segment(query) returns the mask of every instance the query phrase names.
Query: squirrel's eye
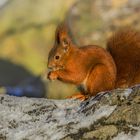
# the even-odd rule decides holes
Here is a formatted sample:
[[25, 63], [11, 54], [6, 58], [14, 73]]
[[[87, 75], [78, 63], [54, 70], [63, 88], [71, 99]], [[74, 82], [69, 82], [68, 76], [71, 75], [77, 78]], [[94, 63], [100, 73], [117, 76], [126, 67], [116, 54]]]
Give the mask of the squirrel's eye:
[[55, 57], [56, 61], [57, 60], [60, 58], [57, 54]]

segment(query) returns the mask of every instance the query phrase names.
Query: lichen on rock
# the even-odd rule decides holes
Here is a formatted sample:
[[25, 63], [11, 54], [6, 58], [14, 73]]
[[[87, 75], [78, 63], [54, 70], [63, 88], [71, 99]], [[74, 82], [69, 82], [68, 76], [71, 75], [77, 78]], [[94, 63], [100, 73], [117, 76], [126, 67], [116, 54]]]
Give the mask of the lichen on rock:
[[118, 89], [111, 91], [107, 92], [103, 92], [99, 94], [95, 97], [93, 97], [83, 102], [73, 99], [61, 100], [39, 99], [22, 97], [22, 98], [3, 95], [0, 96], [0, 139], [5, 140], [21, 140], [25, 139], [34, 140], [40, 140], [44, 139], [51, 140], [61, 140], [59, 139], [68, 140], [86, 139], [109, 140], [113, 139], [116, 140], [121, 140], [128, 139], [137, 140], [140, 136], [140, 87], [139, 85], [128, 89]]

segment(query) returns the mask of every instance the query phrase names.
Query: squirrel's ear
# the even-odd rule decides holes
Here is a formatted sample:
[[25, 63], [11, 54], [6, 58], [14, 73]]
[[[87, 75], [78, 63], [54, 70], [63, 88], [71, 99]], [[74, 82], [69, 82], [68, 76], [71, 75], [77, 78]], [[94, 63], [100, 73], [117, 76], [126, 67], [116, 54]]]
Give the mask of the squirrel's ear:
[[57, 43], [62, 43], [62, 46], [66, 47], [67, 46], [70, 44], [71, 40], [69, 29], [64, 21], [63, 23], [59, 24], [56, 30], [56, 35], [55, 35]]
[[66, 39], [68, 38], [64, 38], [60, 41], [62, 42], [62, 46], [64, 47], [68, 47], [69, 45], [69, 40]]
[[70, 44], [69, 40], [67, 38], [63, 38], [61, 41], [62, 46], [64, 50], [64, 52], [67, 52], [69, 50]]

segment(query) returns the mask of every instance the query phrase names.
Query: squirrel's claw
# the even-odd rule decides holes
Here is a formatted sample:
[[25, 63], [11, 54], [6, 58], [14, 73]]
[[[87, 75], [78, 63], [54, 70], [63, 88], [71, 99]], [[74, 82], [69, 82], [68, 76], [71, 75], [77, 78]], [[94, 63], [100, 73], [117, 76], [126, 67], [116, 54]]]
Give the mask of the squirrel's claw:
[[50, 72], [49, 72], [47, 76], [48, 79], [51, 80], [56, 80], [58, 76], [57, 75], [54, 71]]
[[68, 97], [66, 98], [78, 99], [82, 101], [86, 100], [87, 98], [88, 97], [80, 93], [78, 94], [76, 94]]

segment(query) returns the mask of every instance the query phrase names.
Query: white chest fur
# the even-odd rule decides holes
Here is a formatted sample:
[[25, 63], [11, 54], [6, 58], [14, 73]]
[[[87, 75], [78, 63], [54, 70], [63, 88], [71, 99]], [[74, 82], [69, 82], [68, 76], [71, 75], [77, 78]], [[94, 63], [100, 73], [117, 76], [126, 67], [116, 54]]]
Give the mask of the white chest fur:
[[86, 77], [80, 85], [78, 85], [78, 89], [81, 91], [86, 93], [87, 91], [87, 82], [89, 74], [88, 73]]

